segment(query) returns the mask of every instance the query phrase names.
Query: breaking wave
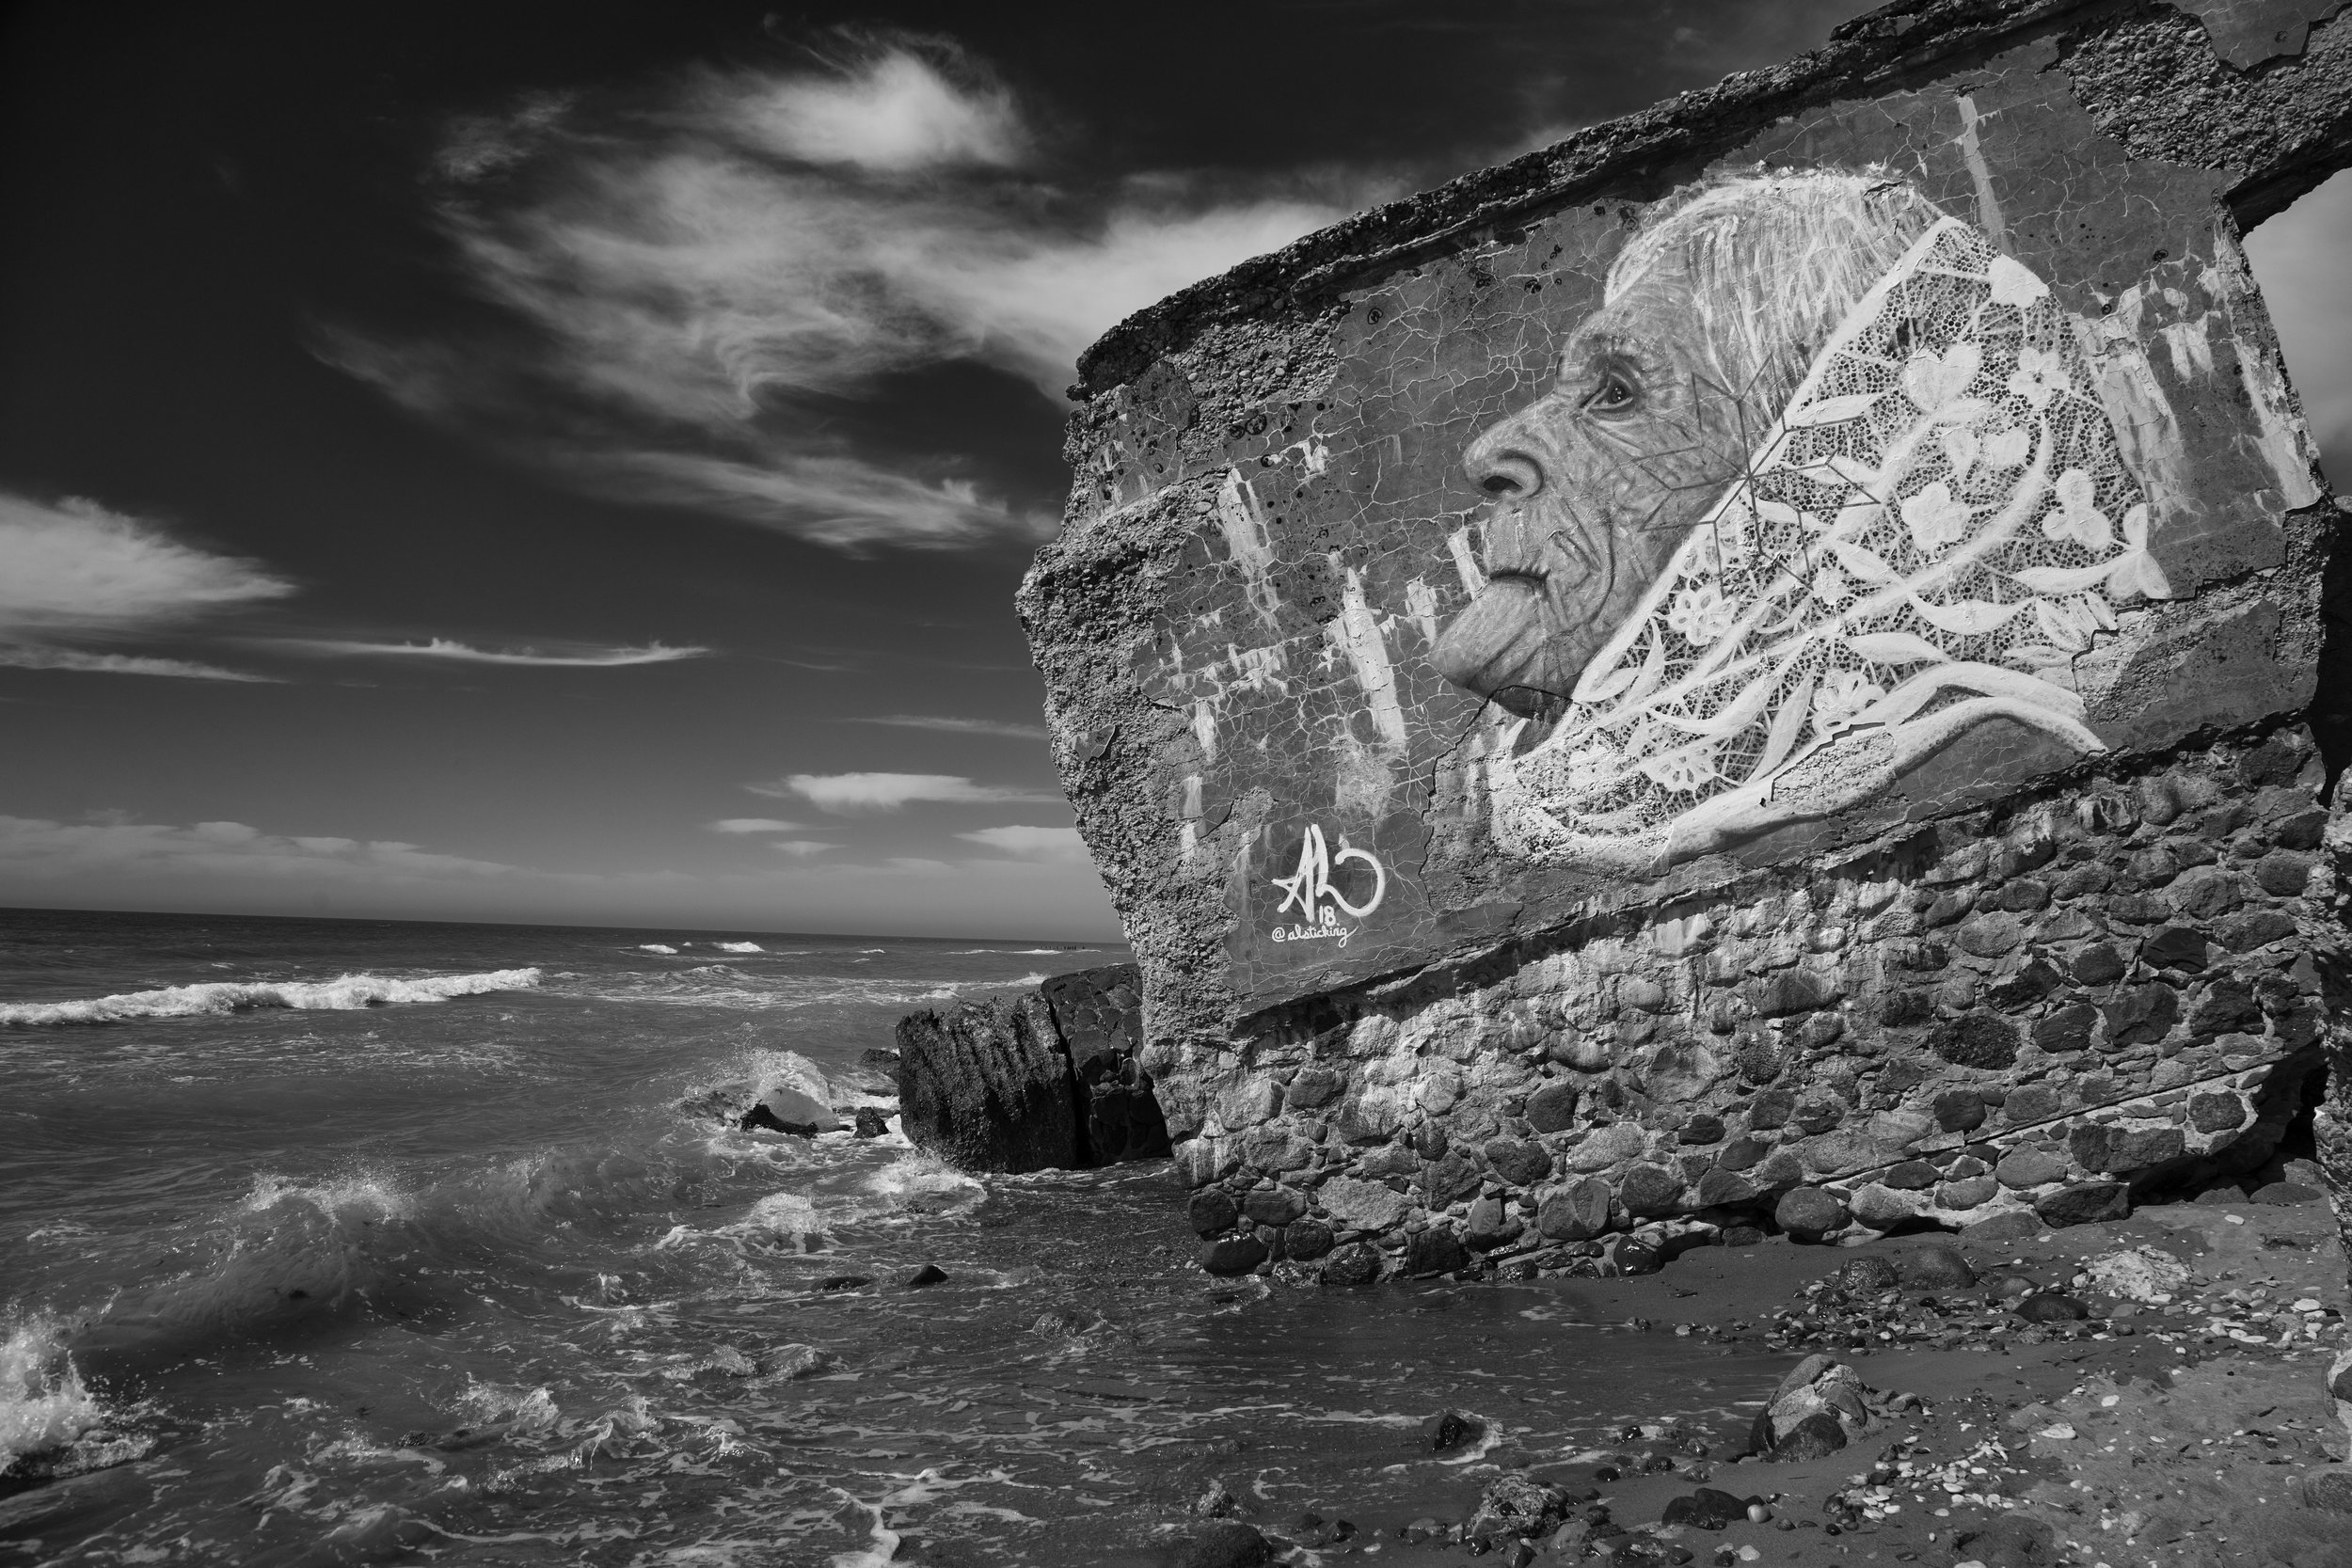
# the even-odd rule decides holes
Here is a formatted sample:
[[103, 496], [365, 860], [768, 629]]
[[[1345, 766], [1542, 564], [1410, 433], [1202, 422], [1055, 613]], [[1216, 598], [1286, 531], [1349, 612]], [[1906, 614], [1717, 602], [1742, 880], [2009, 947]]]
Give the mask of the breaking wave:
[[720, 950], [737, 954], [763, 954], [765, 950], [758, 942], [719, 942], [712, 944]]
[[12, 1324], [0, 1341], [0, 1472], [24, 1456], [65, 1447], [103, 1418], [99, 1402], [87, 1390], [67, 1354], [56, 1324], [38, 1317]]
[[326, 981], [263, 981], [213, 982], [62, 1002], [0, 1004], [0, 1025], [92, 1024], [151, 1019], [212, 1015], [256, 1009], [354, 1010], [371, 1006], [443, 1001], [454, 997], [537, 987], [542, 974], [537, 967], [407, 979], [356, 973]]

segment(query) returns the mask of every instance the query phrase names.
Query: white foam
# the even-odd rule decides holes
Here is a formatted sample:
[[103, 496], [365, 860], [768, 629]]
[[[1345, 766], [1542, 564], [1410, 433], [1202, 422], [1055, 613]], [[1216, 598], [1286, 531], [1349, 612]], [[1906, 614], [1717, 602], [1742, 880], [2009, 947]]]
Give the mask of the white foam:
[[679, 950], [672, 945], [661, 943], [644, 943], [640, 945], [640, 950], [665, 955], [675, 955]]
[[865, 1180], [866, 1189], [890, 1201], [896, 1208], [921, 1212], [947, 1212], [976, 1205], [987, 1196], [984, 1183], [957, 1170], [934, 1155], [915, 1149]]
[[759, 943], [748, 942], [721, 942], [713, 944], [720, 950], [739, 954], [752, 954], [764, 953], [765, 949]]
[[100, 1423], [103, 1414], [98, 1400], [88, 1393], [66, 1353], [55, 1323], [43, 1318], [17, 1322], [0, 1342], [0, 1470], [23, 1455], [62, 1448]]
[[330, 981], [258, 981], [215, 982], [54, 1003], [0, 1004], [0, 1025], [44, 1025], [107, 1022], [223, 1014], [250, 1009], [278, 1007], [307, 1010], [353, 1010], [377, 1006], [444, 1001], [454, 997], [537, 987], [542, 974], [537, 967], [406, 979], [364, 974], [346, 974]]

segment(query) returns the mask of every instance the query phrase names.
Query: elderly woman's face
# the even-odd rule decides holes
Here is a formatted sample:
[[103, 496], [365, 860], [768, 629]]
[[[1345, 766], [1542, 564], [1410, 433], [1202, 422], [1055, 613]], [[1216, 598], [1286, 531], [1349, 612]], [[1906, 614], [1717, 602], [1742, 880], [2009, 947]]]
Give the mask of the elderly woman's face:
[[1554, 717], [1590, 658], [1624, 621], [1697, 518], [1740, 470], [1771, 413], [1751, 408], [1711, 343], [1707, 310], [1670, 254], [1618, 298], [1582, 322], [1565, 347], [1548, 395], [1482, 433], [1465, 453], [1470, 477], [1488, 498], [1484, 564], [1489, 583], [1444, 630], [1431, 657], [1445, 678], [1522, 715]]

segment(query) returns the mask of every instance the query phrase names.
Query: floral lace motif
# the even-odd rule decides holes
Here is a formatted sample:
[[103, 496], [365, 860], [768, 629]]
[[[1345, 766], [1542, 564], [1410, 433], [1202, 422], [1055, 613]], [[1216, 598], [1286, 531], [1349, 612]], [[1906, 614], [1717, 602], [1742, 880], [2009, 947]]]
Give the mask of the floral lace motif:
[[1772, 825], [1775, 783], [1790, 784], [1789, 820], [1839, 808], [1971, 721], [2013, 717], [2086, 751], [2102, 749], [2063, 671], [2132, 599], [2170, 596], [2148, 546], [2150, 505], [2127, 468], [2067, 317], [2038, 276], [1949, 217], [1933, 227], [1851, 311], [1737, 480], [1700, 521], [1622, 627], [1587, 667], [1554, 734], [1520, 757], [1512, 754], [1517, 729], [1489, 763], [1498, 839], [1534, 859], [1651, 866]]

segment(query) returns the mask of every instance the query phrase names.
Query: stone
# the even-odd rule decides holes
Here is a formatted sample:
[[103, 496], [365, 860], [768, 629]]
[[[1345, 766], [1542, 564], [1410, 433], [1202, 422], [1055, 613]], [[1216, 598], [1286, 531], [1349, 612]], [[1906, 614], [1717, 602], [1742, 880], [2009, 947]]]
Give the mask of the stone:
[[1772, 1146], [1758, 1138], [1744, 1134], [1724, 1145], [1717, 1152], [1715, 1163], [1721, 1168], [1736, 1171], [1745, 1170], [1755, 1165], [1771, 1152]]
[[1699, 1113], [1688, 1118], [1677, 1132], [1677, 1141], [1685, 1147], [1707, 1147], [1722, 1142], [1725, 1133], [1724, 1124], [1720, 1117], [1706, 1113]]
[[1432, 1207], [1444, 1207], [1476, 1193], [1484, 1179], [1478, 1164], [1462, 1150], [1453, 1150], [1427, 1166], [1422, 1173], [1422, 1185]]
[[1923, 1206], [1923, 1201], [1915, 1193], [1899, 1190], [1879, 1182], [1868, 1182], [1857, 1188], [1848, 1201], [1853, 1219], [1864, 1227], [1882, 1231], [1889, 1230], [1916, 1214]]
[[1746, 1500], [1717, 1489], [1702, 1487], [1695, 1492], [1670, 1499], [1661, 1511], [1661, 1523], [1666, 1526], [1684, 1526], [1710, 1531], [1720, 1531], [1735, 1522], [1745, 1523], [1748, 1517], [1748, 1505]]
[[1327, 1225], [1314, 1219], [1300, 1219], [1293, 1222], [1283, 1228], [1282, 1252], [1287, 1259], [1302, 1261], [1310, 1261], [1323, 1257], [1331, 1251], [1335, 1239], [1333, 1230]]
[[1536, 1227], [1545, 1237], [1557, 1241], [1581, 1241], [1599, 1235], [1607, 1227], [1612, 1196], [1608, 1181], [1594, 1176], [1579, 1180], [1544, 1197], [1540, 1202]]
[[1830, 1276], [1842, 1288], [1850, 1292], [1875, 1292], [1894, 1288], [1901, 1282], [1901, 1276], [1895, 1264], [1883, 1257], [1864, 1256], [1855, 1258], [1839, 1266]]
[[1916, 1289], [1968, 1289], [1977, 1283], [1977, 1273], [1965, 1255], [1956, 1247], [1947, 1244], [1930, 1244], [1903, 1254], [1899, 1263], [1902, 1283]]
[[861, 1106], [854, 1109], [853, 1116], [854, 1133], [858, 1139], [872, 1139], [887, 1135], [890, 1130], [888, 1115], [877, 1107]]
[[1200, 1265], [1205, 1272], [1219, 1275], [1232, 1275], [1249, 1273], [1270, 1257], [1267, 1245], [1255, 1233], [1223, 1237], [1204, 1242], [1200, 1257]]
[[1635, 1165], [1627, 1171], [1621, 1180], [1618, 1196], [1628, 1212], [1637, 1216], [1653, 1216], [1670, 1212], [1679, 1207], [1684, 1184], [1677, 1176], [1661, 1167], [1652, 1165]]
[[2215, 919], [2235, 909], [2242, 899], [2237, 878], [2232, 873], [2215, 866], [2200, 866], [2184, 873], [2174, 880], [2167, 892], [2170, 905], [2182, 914], [2196, 919]]
[[2064, 983], [2064, 977], [2056, 967], [2038, 956], [2010, 974], [1997, 981], [1987, 992], [1988, 1001], [2004, 1009], [2020, 1009], [2046, 997]]
[[2304, 1505], [2338, 1514], [2352, 1514], [2352, 1466], [2330, 1465], [2308, 1472], [2301, 1478], [2299, 1491]]
[[1760, 1190], [1756, 1182], [1745, 1175], [1718, 1166], [1702, 1173], [1695, 1191], [1697, 1204], [1703, 1208], [1728, 1207], [1747, 1203], [1758, 1196]]
[[1775, 1207], [1774, 1219], [1783, 1230], [1798, 1241], [1818, 1241], [1827, 1233], [1843, 1227], [1851, 1217], [1845, 1204], [1833, 1195], [1820, 1188], [1797, 1187], [1786, 1194]]
[[1315, 1109], [1330, 1104], [1345, 1091], [1345, 1080], [1340, 1072], [1327, 1067], [1310, 1066], [1297, 1070], [1284, 1089], [1285, 1103], [1295, 1109]]
[[1796, 1102], [1795, 1091], [1787, 1088], [1766, 1089], [1756, 1095], [1751, 1102], [1747, 1115], [1747, 1125], [1752, 1131], [1767, 1132], [1775, 1130], [1787, 1124], [1792, 1115]]
[[920, 1289], [946, 1282], [949, 1277], [946, 1273], [934, 1264], [927, 1263], [906, 1275], [899, 1282], [902, 1289]]
[[1187, 1219], [1199, 1235], [1209, 1236], [1232, 1228], [1237, 1222], [1240, 1211], [1230, 1194], [1221, 1189], [1213, 1187], [1200, 1190], [1192, 1194], [1187, 1202]]
[[1480, 1418], [1461, 1411], [1447, 1409], [1424, 1420], [1420, 1427], [1422, 1448], [1428, 1452], [1441, 1454], [1456, 1451], [1477, 1442], [1486, 1435], [1486, 1424]]
[[1047, 1002], [1034, 992], [1016, 1001], [968, 1002], [946, 1011], [923, 1010], [902, 1017], [896, 1029], [899, 1056], [897, 1078], [902, 1128], [911, 1141], [966, 1170], [1015, 1173], [1081, 1165], [1080, 1132], [1071, 1064]]
[[2076, 1164], [2092, 1173], [2133, 1173], [2144, 1171], [2182, 1157], [2185, 1146], [2183, 1132], [2173, 1125], [2147, 1126], [2118, 1123], [2078, 1123], [2069, 1134], [2069, 1147]]
[[1552, 1171], [1553, 1162], [1549, 1153], [1539, 1144], [1527, 1140], [1509, 1138], [1498, 1138], [1487, 1141], [1482, 1151], [1489, 1167], [1498, 1179], [1515, 1187], [1531, 1187], [1546, 1179]]
[[2031, 1036], [2034, 1045], [2050, 1055], [2068, 1054], [2083, 1051], [2090, 1045], [2100, 1016], [2097, 1008], [2087, 1003], [2074, 1003], [2060, 1007], [2034, 1023]]
[[791, 1135], [813, 1136], [834, 1126], [830, 1111], [801, 1092], [787, 1089], [772, 1089], [739, 1117], [737, 1126], [743, 1131], [769, 1131]]
[[2140, 958], [2156, 969], [2174, 969], [2193, 974], [2206, 968], [2209, 944], [2201, 933], [2192, 928], [2181, 927], [2167, 927], [2154, 933], [2141, 944]]
[[1131, 1161], [1164, 1157], [1171, 1151], [1168, 1132], [1151, 1075], [1141, 1067], [1142, 1008], [1140, 973], [1136, 965], [1120, 963], [1055, 975], [1041, 983], [1037, 993], [1046, 1005], [1070, 1067], [1079, 1136], [1081, 1164], [1097, 1167]]
[[2015, 1315], [2029, 1323], [2050, 1323], [2084, 1320], [2090, 1314], [2085, 1305], [2073, 1297], [2058, 1293], [2042, 1293], [2028, 1296], [2014, 1308]]
[[1977, 1208], [1998, 1195], [1999, 1184], [1994, 1177], [1986, 1175], [1947, 1181], [1937, 1188], [1935, 1198], [1938, 1207], [1954, 1211], [1965, 1211]]
[[2063, 1099], [2057, 1087], [2046, 1083], [2030, 1083], [2011, 1089], [2003, 1104], [2004, 1120], [2011, 1127], [2023, 1126], [2051, 1119], [2058, 1115], [2063, 1105]]
[[2015, 1027], [1996, 1014], [1979, 1011], [1938, 1027], [1930, 1035], [1930, 1047], [1939, 1055], [1957, 1066], [1985, 1069], [2005, 1069], [2014, 1065], [2019, 1041]]
[[1373, 1231], [1386, 1230], [1401, 1223], [1411, 1207], [1406, 1197], [1382, 1183], [1335, 1176], [1316, 1189], [1316, 1202], [1324, 1213], [1340, 1228]]
[[1465, 1532], [1474, 1550], [1504, 1539], [1523, 1539], [1552, 1534], [1565, 1522], [1572, 1500], [1565, 1488], [1545, 1483], [1521, 1470], [1500, 1476], [1486, 1484]]
[[1843, 995], [1834, 977], [1800, 968], [1792, 968], [1774, 973], [1756, 984], [1750, 991], [1750, 1001], [1757, 1016], [1769, 1019], [1813, 1011], [1836, 1004]]
[[1335, 1250], [1327, 1258], [1319, 1275], [1320, 1284], [1332, 1287], [1354, 1288], [1371, 1285], [1380, 1278], [1382, 1264], [1381, 1255], [1376, 1248], [1362, 1243], [1351, 1243]]
[[1835, 1416], [1825, 1412], [1817, 1412], [1801, 1420], [1780, 1438], [1772, 1452], [1772, 1458], [1780, 1462], [1802, 1463], [1823, 1459], [1846, 1448], [1847, 1440], [1843, 1428]]
[[1972, 1243], [1994, 1245], [2030, 1238], [2040, 1234], [2045, 1227], [2040, 1218], [2031, 1212], [2010, 1211], [1988, 1216], [1969, 1225], [1963, 1235]]
[[1528, 1099], [1524, 1115], [1535, 1132], [1544, 1133], [1564, 1132], [1573, 1126], [1579, 1099], [1578, 1085], [1565, 1080], [1555, 1080], [1547, 1084]]
[[2214, 983], [2193, 1007], [2188, 1023], [2193, 1034], [2215, 1035], [2244, 1031], [2260, 1031], [2264, 1013], [2251, 990], [2242, 983], [2224, 980]]
[[1968, 1089], [1951, 1089], [1939, 1094], [1933, 1102], [1932, 1111], [1940, 1130], [1948, 1132], [1971, 1131], [1984, 1123], [1987, 1114], [1983, 1101], [1976, 1091]]
[[1449, 1230], [1431, 1228], [1414, 1235], [1408, 1243], [1402, 1272], [1409, 1277], [1422, 1277], [1457, 1272], [1470, 1265], [1470, 1255], [1458, 1237]]
[[2076, 954], [2070, 967], [2073, 978], [2079, 986], [2093, 987], [2107, 985], [2122, 976], [2129, 967], [2114, 946], [2103, 942], [2090, 944]]
[[2129, 989], [2102, 1010], [2106, 1023], [2106, 1039], [2109, 1050], [2159, 1040], [2169, 1034], [2179, 1016], [2178, 993], [2170, 987], [2159, 984], [2148, 984]]
[[2245, 911], [2229, 917], [2220, 923], [2219, 932], [2222, 942], [2234, 951], [2246, 952], [2296, 933], [2296, 927], [2294, 918], [2280, 910], [2265, 909]]
[[2002, 1186], [2014, 1190], [2032, 1188], [2063, 1180], [2070, 1168], [2063, 1159], [2041, 1149], [2028, 1147], [2020, 1147], [2006, 1153], [1994, 1167], [1994, 1176]]
[[2291, 850], [2279, 850], [2264, 856], [2254, 866], [2256, 879], [2265, 891], [2278, 896], [2300, 896], [2304, 893], [2313, 863], [2313, 856]]
[[2052, 1229], [2124, 1218], [2130, 1214], [2129, 1188], [2124, 1183], [2109, 1181], [2083, 1181], [2070, 1184], [2036, 1199], [2035, 1214]]
[[1955, 945], [1973, 956], [1990, 958], [1998, 958], [2016, 948], [2023, 939], [2024, 924], [2014, 915], [2004, 911], [1975, 916], [1961, 925], [1954, 938]]
[[1199, 1527], [1176, 1547], [1170, 1568], [1260, 1568], [1275, 1558], [1275, 1546], [1256, 1528], [1235, 1520], [1221, 1520]]
[[1497, 1196], [1483, 1196], [1472, 1204], [1466, 1221], [1462, 1240], [1473, 1251], [1485, 1252], [1517, 1238], [1522, 1228], [1504, 1201]]
[[1942, 1174], [1936, 1166], [1925, 1161], [1914, 1160], [1899, 1163], [1884, 1171], [1879, 1179], [1886, 1186], [1899, 1190], [1912, 1191], [1923, 1190], [1934, 1185]]
[[2190, 1126], [2199, 1132], [2208, 1133], [2237, 1129], [2247, 1118], [2247, 1106], [2238, 1095], [2224, 1090], [2194, 1094], [2187, 1102], [2187, 1114]]
[[1281, 1228], [1308, 1212], [1309, 1199], [1295, 1189], [1279, 1186], [1253, 1190], [1245, 1196], [1240, 1206], [1241, 1212], [1261, 1227]]

